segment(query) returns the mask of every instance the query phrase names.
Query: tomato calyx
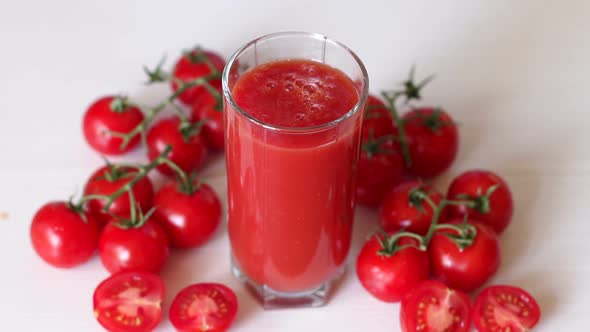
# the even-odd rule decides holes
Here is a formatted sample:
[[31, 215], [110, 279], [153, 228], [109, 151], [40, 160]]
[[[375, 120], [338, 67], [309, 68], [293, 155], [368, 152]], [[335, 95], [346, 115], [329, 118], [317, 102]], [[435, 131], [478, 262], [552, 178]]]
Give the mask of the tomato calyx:
[[192, 137], [197, 135], [200, 133], [203, 126], [206, 122], [207, 121], [203, 120], [196, 122], [190, 122], [188, 119], [184, 118], [186, 119], [182, 119], [179, 125], [178, 129], [182, 135], [183, 139], [186, 143], [189, 143]]
[[166, 60], [166, 56], [163, 56], [153, 70], [150, 70], [147, 66], [143, 66], [144, 73], [148, 76], [148, 80], [145, 84], [150, 84], [160, 82], [164, 82], [168, 80], [170, 76], [169, 73], [166, 72], [162, 69], [164, 64]]
[[66, 204], [67, 208], [74, 212], [78, 214], [83, 221], [84, 223], [88, 223], [88, 221], [84, 208], [84, 204], [82, 201], [77, 203], [74, 203], [73, 199], [73, 195], [65, 204]]
[[450, 126], [456, 126], [455, 122], [442, 119], [441, 115], [444, 111], [440, 108], [435, 108], [434, 111], [427, 115], [422, 114], [420, 113], [416, 113], [411, 116], [404, 121], [406, 122], [413, 119], [417, 118], [421, 120], [423, 125], [430, 130], [436, 134], [440, 133], [442, 128]]
[[[392, 235], [387, 234], [385, 231], [381, 230], [380, 232], [374, 235], [378, 240], [382, 248], [376, 253], [380, 256], [391, 257], [397, 252], [405, 249], [411, 247], [415, 248], [422, 251], [426, 251], [426, 247], [424, 244], [424, 238], [417, 234], [410, 232], [401, 231], [396, 233]], [[399, 240], [404, 237], [407, 237], [415, 239], [418, 241], [419, 245], [409, 244], [400, 245]]]
[[418, 83], [414, 82], [415, 70], [415, 66], [412, 66], [407, 80], [402, 83], [404, 88], [403, 93], [406, 99], [406, 103], [414, 99], [419, 101], [421, 98], [421, 90], [430, 82], [435, 78], [435, 75], [431, 75], [427, 77]]
[[155, 207], [152, 207], [148, 212], [144, 214], [140, 206], [137, 205], [132, 191], [129, 191], [130, 201], [130, 216], [128, 219], [122, 218], [114, 214], [109, 214], [118, 221], [114, 222], [113, 225], [122, 229], [138, 228], [142, 227], [153, 214], [155, 211]]
[[451, 240], [459, 249], [461, 251], [471, 246], [475, 240], [477, 233], [477, 228], [473, 225], [469, 224], [465, 216], [463, 223], [459, 224], [439, 224], [435, 226], [436, 230], [446, 229], [454, 231], [453, 233], [449, 232], [443, 232], [442, 234]]
[[373, 130], [370, 130], [368, 139], [362, 144], [362, 151], [366, 152], [367, 158], [369, 159], [373, 158], [377, 154], [384, 154], [389, 155], [393, 154], [393, 150], [391, 148], [383, 147], [383, 144], [392, 141], [396, 138], [392, 135], [385, 135], [375, 139], [374, 136]]
[[118, 96], [114, 97], [110, 103], [109, 108], [110, 106], [110, 110], [116, 113], [122, 113], [132, 106], [127, 96]]
[[417, 186], [410, 191], [408, 195], [408, 201], [411, 205], [417, 209], [422, 212], [424, 211], [424, 202], [431, 201], [427, 204], [434, 206], [435, 205], [428, 195], [427, 188], [422, 184]]
[[486, 192], [482, 194], [480, 189], [476, 196], [465, 194], [461, 194], [457, 196], [459, 198], [463, 200], [468, 200], [470, 204], [466, 204], [468, 207], [472, 208], [480, 213], [485, 214], [490, 213], [491, 209], [490, 200], [491, 195], [500, 187], [500, 184], [496, 184], [488, 188]]

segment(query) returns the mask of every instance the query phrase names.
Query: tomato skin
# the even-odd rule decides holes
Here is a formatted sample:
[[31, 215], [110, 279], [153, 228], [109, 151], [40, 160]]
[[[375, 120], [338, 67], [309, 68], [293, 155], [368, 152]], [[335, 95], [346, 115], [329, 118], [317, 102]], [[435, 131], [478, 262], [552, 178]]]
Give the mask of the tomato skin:
[[408, 143], [408, 148], [411, 160], [411, 164], [408, 169], [410, 174], [423, 178], [431, 178], [440, 174], [450, 167], [456, 156], [458, 151], [459, 138], [458, 131], [449, 114], [444, 111], [440, 111], [439, 116], [440, 121], [445, 124], [437, 129], [431, 129], [424, 118], [430, 117], [439, 110], [432, 108], [417, 108], [403, 115], [402, 119]]
[[377, 96], [369, 95], [367, 102], [367, 106], [363, 122], [362, 133], [362, 140], [365, 141], [372, 135], [374, 139], [388, 135], [395, 135], [395, 128], [393, 120], [383, 101], [381, 101]]
[[377, 207], [389, 191], [403, 179], [404, 172], [405, 168], [403, 162], [402, 156], [393, 148], [393, 144], [389, 141], [382, 144], [381, 148], [388, 152], [380, 152], [370, 155], [366, 151], [362, 151], [360, 155], [359, 166], [357, 174], [357, 185], [356, 190], [357, 202], [366, 206]]
[[[200, 133], [191, 136], [187, 142], [179, 129], [180, 123], [180, 119], [176, 117], [170, 117], [159, 121], [149, 130], [147, 135], [148, 157], [151, 161], [155, 160], [164, 150], [170, 144], [171, 150], [167, 157], [184, 171], [190, 173], [200, 168], [206, 159], [207, 154], [207, 150]], [[173, 175], [176, 173], [168, 166], [163, 164], [156, 167], [159, 171], [166, 175]]]
[[[452, 288], [468, 292], [476, 289], [482, 286], [489, 278], [495, 274], [501, 263], [500, 246], [497, 236], [493, 230], [481, 222], [469, 220], [468, 223], [475, 226], [477, 230], [477, 234], [472, 245], [462, 250], [461, 250], [443, 233], [452, 234], [458, 234], [453, 230], [443, 229], [436, 232], [431, 241], [429, 247], [430, 260], [432, 271], [434, 276]], [[449, 222], [457, 225], [462, 223], [463, 219], [456, 219]]]
[[60, 201], [54, 201], [46, 204], [39, 209], [33, 218], [30, 228], [30, 235], [33, 247], [37, 254], [46, 262], [54, 267], [65, 268], [70, 268], [82, 264], [91, 258], [97, 247], [99, 232], [99, 227], [95, 217], [89, 213], [85, 213], [85, 221], [80, 214], [71, 209], [66, 202]]
[[111, 102], [118, 97], [112, 96], [105, 96], [92, 103], [88, 108], [83, 119], [83, 133], [88, 144], [95, 150], [103, 154], [114, 155], [120, 155], [128, 152], [135, 148], [138, 144], [140, 139], [139, 135], [133, 138], [125, 148], [121, 150], [122, 138], [111, 135], [109, 131], [124, 133], [128, 133], [132, 130], [144, 120], [144, 115], [138, 107], [130, 106], [119, 113], [111, 109]]
[[400, 315], [401, 327], [403, 332], [437, 332], [441, 331], [468, 332], [471, 325], [471, 304], [469, 298], [463, 292], [451, 289], [441, 282], [433, 280], [428, 280], [422, 282], [407, 294], [401, 302], [401, 311]]
[[[191, 118], [193, 122], [202, 121], [206, 121], [202, 128], [204, 141], [209, 149], [217, 151], [224, 151], [224, 140], [223, 109], [217, 110], [215, 109], [216, 101], [214, 97], [209, 93], [203, 93], [191, 106]], [[221, 94], [221, 90], [217, 91]]]
[[171, 182], [166, 184], [157, 192], [153, 203], [157, 207], [154, 217], [165, 230], [169, 237], [171, 246], [181, 248], [189, 248], [199, 246], [209, 239], [216, 229], [220, 221], [221, 215], [221, 205], [218, 196], [210, 186], [201, 182], [199, 189], [191, 195], [179, 191], [180, 184], [176, 182]]
[[[93, 304], [95, 317], [104, 328], [112, 332], [140, 332], [151, 331], [162, 321], [162, 303], [165, 297], [165, 285], [161, 278], [154, 274], [138, 271], [115, 274], [104, 280], [98, 285], [93, 294]], [[130, 314], [135, 310], [135, 314]]]
[[[403, 229], [412, 232], [424, 235], [428, 232], [433, 216], [433, 209], [425, 200], [418, 207], [411, 202], [410, 197], [410, 193], [415, 189], [420, 188], [427, 193], [429, 198], [438, 206], [443, 198], [443, 195], [430, 186], [418, 180], [411, 180], [403, 182], [391, 190], [382, 201], [379, 212], [380, 222], [381, 227], [387, 232], [396, 232]], [[444, 209], [440, 217], [441, 220], [446, 218], [446, 209]]]
[[[195, 63], [188, 58], [187, 54], [183, 54], [181, 58], [176, 62], [173, 72], [173, 77], [184, 82], [189, 82], [198, 78], [206, 76], [213, 72], [206, 62]], [[207, 93], [207, 90], [202, 86], [196, 86], [188, 89], [179, 95], [180, 100], [187, 105], [194, 103], [201, 94]], [[214, 52], [207, 50], [202, 50], [216, 69], [221, 73], [225, 66], [225, 61], [221, 56]], [[209, 80], [209, 82], [212, 86], [218, 89], [221, 89], [221, 79]], [[177, 92], [178, 84], [173, 80], [171, 84], [173, 90]], [[194, 50], [190, 52], [196, 55], [198, 51]]]
[[[108, 166], [104, 166], [93, 173], [86, 184], [84, 191], [84, 195], [110, 195], [115, 192], [131, 180], [132, 176], [138, 173], [135, 168], [123, 167], [122, 169], [127, 175], [113, 181], [107, 180], [106, 173], [110, 172]], [[150, 179], [146, 176], [137, 182], [132, 189], [133, 196], [138, 204], [145, 213], [152, 207], [153, 187]], [[128, 218], [130, 215], [130, 197], [127, 192], [113, 201], [108, 211], [113, 214], [123, 218]], [[113, 218], [101, 211], [106, 206], [106, 201], [101, 199], [93, 199], [88, 201], [87, 207], [90, 212], [100, 216], [101, 220], [107, 221]]]
[[467, 215], [471, 218], [479, 220], [492, 227], [497, 234], [501, 234], [506, 229], [510, 222], [513, 214], [513, 201], [511, 192], [506, 182], [496, 174], [490, 171], [482, 170], [471, 170], [461, 174], [453, 180], [449, 188], [447, 196], [451, 199], [457, 200], [461, 199], [460, 196], [465, 194], [469, 196], [475, 197], [479, 194], [485, 194], [491, 186], [498, 185], [497, 189], [491, 194], [489, 199], [490, 209], [489, 213], [482, 213], [462, 205], [454, 206], [450, 207], [450, 214], [456, 217], [462, 217]]
[[222, 332], [227, 330], [233, 322], [237, 313], [238, 307], [238, 301], [234, 291], [222, 284], [214, 283], [199, 283], [188, 286], [180, 291], [175, 297], [169, 311], [170, 321], [177, 331], [182, 332], [196, 332], [200, 331], [215, 332]]
[[169, 247], [167, 235], [158, 223], [152, 219], [148, 219], [141, 227], [124, 229], [112, 222], [106, 225], [99, 239], [99, 252], [102, 263], [109, 272], [114, 273], [130, 271], [143, 271], [157, 273], [161, 270], [168, 258], [169, 254]]
[[509, 330], [513, 332], [525, 332], [535, 327], [541, 317], [541, 311], [536, 299], [526, 291], [518, 287], [503, 285], [496, 285], [485, 288], [477, 297], [475, 301], [473, 313], [473, 318], [475, 325], [480, 332], [504, 331]]
[[385, 256], [378, 252], [384, 248], [376, 234], [368, 240], [363, 246], [357, 259], [356, 271], [359, 279], [364, 288], [371, 294], [378, 299], [385, 302], [398, 302], [414, 287], [422, 281], [427, 279], [429, 275], [429, 261], [427, 252], [416, 249], [419, 245], [418, 241], [414, 239], [405, 237], [398, 240], [398, 245], [413, 245], [417, 247], [409, 247], [398, 251], [390, 256]]

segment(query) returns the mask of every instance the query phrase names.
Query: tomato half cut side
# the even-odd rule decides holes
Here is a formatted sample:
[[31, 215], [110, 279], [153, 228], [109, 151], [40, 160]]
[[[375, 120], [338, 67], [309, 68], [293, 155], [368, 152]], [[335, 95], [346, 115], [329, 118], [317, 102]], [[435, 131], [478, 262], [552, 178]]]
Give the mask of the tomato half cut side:
[[145, 272], [126, 272], [113, 275], [99, 284], [94, 293], [94, 314], [101, 325], [110, 332], [143, 332], [152, 331], [160, 322], [162, 318], [162, 303], [165, 296], [165, 287], [161, 278], [157, 275]]
[[439, 281], [425, 281], [417, 286], [402, 300], [401, 309], [401, 324], [403, 332], [468, 332], [471, 324], [470, 311], [471, 307], [469, 299], [463, 292], [451, 289]]
[[181, 290], [172, 303], [169, 314], [171, 323], [180, 332], [197, 331], [219, 332], [225, 331], [229, 328], [236, 316], [238, 304], [236, 295], [231, 289], [224, 285], [216, 283], [201, 283], [191, 285]]
[[537, 324], [540, 318], [541, 314], [540, 308], [536, 300], [526, 291], [518, 287], [502, 285], [487, 287], [477, 296], [474, 306], [473, 317], [476, 327], [480, 332], [503, 331], [520, 332], [529, 330]]

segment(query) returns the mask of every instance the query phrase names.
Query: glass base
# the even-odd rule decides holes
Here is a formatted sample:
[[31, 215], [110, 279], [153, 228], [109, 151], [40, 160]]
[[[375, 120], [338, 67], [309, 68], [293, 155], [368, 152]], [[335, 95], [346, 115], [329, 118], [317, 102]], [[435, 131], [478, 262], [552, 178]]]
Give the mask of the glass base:
[[325, 282], [318, 287], [309, 291], [299, 292], [283, 292], [274, 290], [267, 286], [258, 284], [249, 278], [239, 267], [232, 258], [231, 267], [233, 275], [244, 283], [247, 288], [262, 305], [265, 310], [288, 308], [315, 307], [323, 306], [328, 302], [331, 295], [345, 271], [345, 265], [342, 266], [333, 278]]

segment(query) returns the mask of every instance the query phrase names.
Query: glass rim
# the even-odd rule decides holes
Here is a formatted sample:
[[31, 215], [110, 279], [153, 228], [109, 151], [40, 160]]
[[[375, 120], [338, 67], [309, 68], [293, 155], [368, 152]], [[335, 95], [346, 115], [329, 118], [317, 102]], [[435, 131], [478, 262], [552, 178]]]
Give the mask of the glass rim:
[[[368, 96], [368, 73], [363, 63], [357, 55], [349, 48], [344, 44], [319, 33], [315, 33], [298, 31], [284, 31], [265, 35], [250, 41], [235, 51], [228, 61], [222, 73], [222, 88], [224, 96], [234, 110], [235, 110], [251, 122], [262, 127], [273, 131], [297, 133], [321, 131], [322, 130], [332, 128], [349, 118], [361, 110]], [[262, 41], [283, 36], [301, 36], [332, 43], [345, 50], [353, 59], [360, 68], [362, 75], [363, 85], [357, 103], [347, 112], [338, 118], [329, 122], [318, 125], [303, 127], [290, 127], [274, 125], [265, 122], [249, 114], [236, 103], [229, 88], [229, 81], [230, 69], [234, 64], [239, 56], [246, 50], [261, 41]]]

